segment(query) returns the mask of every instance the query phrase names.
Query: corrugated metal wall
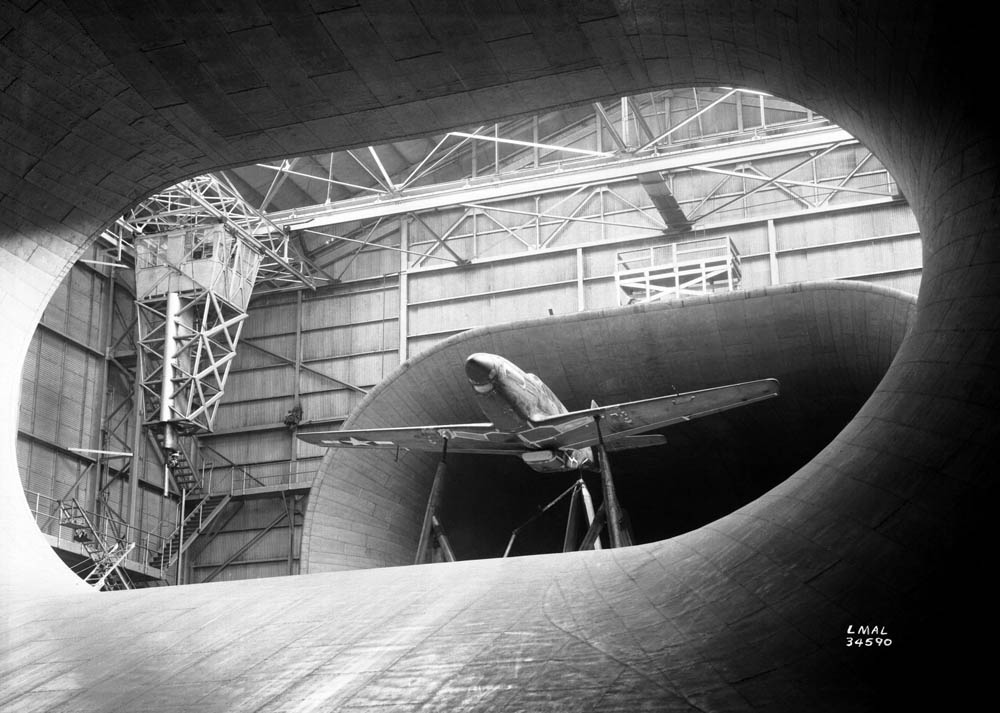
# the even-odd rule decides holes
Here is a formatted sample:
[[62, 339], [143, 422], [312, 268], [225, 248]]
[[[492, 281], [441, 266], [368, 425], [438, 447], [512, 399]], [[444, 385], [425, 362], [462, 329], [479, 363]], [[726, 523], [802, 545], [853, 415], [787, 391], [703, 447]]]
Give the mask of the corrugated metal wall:
[[80, 478], [90, 459], [75, 456], [68, 448], [97, 448], [103, 362], [102, 312], [108, 306], [106, 278], [86, 266], [78, 266], [72, 270], [57, 290], [31, 342], [22, 373], [18, 448], [22, 479], [26, 489], [50, 498], [61, 499], [77, 485], [73, 492], [81, 502], [93, 501], [96, 496], [94, 478]]
[[[108, 422], [117, 439], [113, 449], [131, 451], [135, 424], [130, 405], [133, 398], [131, 384], [116, 367], [105, 370], [105, 350], [129, 329], [134, 315], [133, 299], [126, 280], [115, 287], [113, 315], [109, 277], [106, 267], [80, 262], [72, 269], [54, 295], [32, 340], [22, 373], [19, 431], [17, 445], [19, 468], [26, 491], [40, 495], [33, 502], [47, 504], [37, 520], [45, 533], [58, 534], [58, 509], [53, 501], [74, 497], [88, 511], [111, 509], [124, 517], [129, 504], [128, 480], [100, 472], [93, 454], [72, 452], [72, 448], [97, 449], [108, 446], [100, 441], [102, 402], [106, 397], [106, 414], [124, 402], [126, 409]], [[137, 495], [136, 527], [159, 536], [169, 534], [176, 525], [177, 504], [163, 498], [163, 465], [152, 457], [140, 465], [142, 485]], [[119, 345], [118, 353], [131, 349], [128, 338]], [[103, 260], [93, 247], [87, 259]], [[123, 459], [111, 462], [116, 468], [124, 465]], [[101, 507], [96, 506], [100, 488]]]
[[[298, 574], [301, 537], [301, 515], [296, 515], [296, 525], [290, 533], [285, 503], [279, 498], [246, 500], [226, 523], [225, 530], [194, 552], [191, 582], [203, 582], [214, 573], [213, 581], [221, 581]], [[263, 529], [279, 520], [278, 524], [262, 535]], [[304, 504], [299, 504], [298, 511], [304, 511]], [[290, 549], [292, 553], [290, 570], [289, 555]]]

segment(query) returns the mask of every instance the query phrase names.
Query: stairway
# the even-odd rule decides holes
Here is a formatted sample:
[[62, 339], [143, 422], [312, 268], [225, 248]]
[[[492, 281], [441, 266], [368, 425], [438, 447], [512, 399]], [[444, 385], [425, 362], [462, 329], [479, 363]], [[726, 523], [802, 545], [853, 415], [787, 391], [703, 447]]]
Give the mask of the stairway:
[[94, 565], [85, 578], [86, 582], [99, 590], [131, 589], [131, 583], [129, 577], [119, 565], [134, 547], [134, 543], [116, 540], [109, 544], [99, 533], [76, 499], [59, 501], [60, 515], [60, 525], [73, 530], [73, 540], [81, 545]]
[[163, 570], [173, 564], [177, 558], [181, 554], [201, 535], [223, 510], [232, 497], [228, 494], [206, 496], [186, 515], [184, 520], [166, 541], [162, 549], [151, 557], [148, 565]]
[[100, 560], [84, 580], [100, 590], [118, 590], [131, 588], [128, 578], [118, 567], [135, 546], [135, 543], [115, 543], [107, 552], [105, 557]]
[[162, 431], [157, 431], [155, 437], [161, 452], [165, 455], [169, 469], [178, 488], [186, 492], [189, 498], [194, 499], [203, 494], [200, 483], [190, 457], [186, 449], [182, 447], [175, 450], [167, 449], [164, 444], [164, 436]]

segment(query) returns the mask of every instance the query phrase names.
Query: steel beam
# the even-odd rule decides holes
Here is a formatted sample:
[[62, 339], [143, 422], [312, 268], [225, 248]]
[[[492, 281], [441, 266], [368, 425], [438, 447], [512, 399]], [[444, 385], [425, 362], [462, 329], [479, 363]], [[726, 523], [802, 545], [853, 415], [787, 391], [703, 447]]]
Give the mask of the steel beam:
[[[669, 129], [641, 146], [638, 150], [644, 151], [658, 144], [678, 130], [693, 121], [698, 120], [706, 113], [733, 95], [741, 90], [736, 89], [732, 89], [719, 98], [704, 107], [699, 109], [694, 113]], [[694, 89], [696, 103], [697, 101], [697, 89]]]
[[[447, 243], [448, 238], [453, 234], [458, 227], [470, 214], [470, 210], [468, 208], [452, 225], [443, 236], [439, 236], [419, 215], [413, 214], [413, 218], [423, 226], [434, 240], [437, 246], [441, 247], [453, 257], [457, 264], [462, 265], [470, 261], [456, 254]], [[433, 257], [434, 245], [416, 261], [415, 265], [418, 266], [427, 258]]]
[[[882, 197], [889, 195], [868, 189], [848, 188], [843, 184], [857, 172], [857, 168], [845, 179], [839, 185], [825, 185], [820, 183], [782, 178], [778, 179], [768, 176], [751, 165], [752, 170], [757, 171], [756, 175], [737, 171], [722, 169], [715, 167], [698, 165], [690, 167], [695, 170], [729, 176], [773, 183], [777, 186], [787, 185], [818, 189], [835, 193], [840, 191]], [[791, 196], [805, 203], [811, 207], [815, 207], [802, 197], [792, 193]], [[809, 159], [814, 162], [818, 156]]]
[[[845, 144], [841, 142], [837, 142], [824, 147], [819, 153], [810, 156], [804, 160], [797, 163], [791, 167], [772, 177], [750, 190], [712, 209], [705, 213], [694, 218], [692, 222], [697, 223], [709, 216], [726, 208], [734, 203], [744, 200], [752, 194], [776, 182], [787, 174], [791, 173], [805, 165], [820, 158], [830, 152]], [[851, 139], [848, 143], [854, 143], [857, 140]]]
[[[412, 254], [422, 258], [443, 260], [455, 264], [460, 264], [459, 260], [434, 255], [430, 255], [392, 246], [384, 245], [378, 245], [378, 249], [385, 249], [403, 253]], [[368, 246], [372, 244], [367, 240], [361, 240], [322, 232], [304, 227], [303, 232], [308, 232], [312, 234], [336, 240], [359, 244], [363, 246]]]
[[494, 136], [469, 134], [462, 132], [450, 132], [450, 135], [465, 138], [491, 142], [498, 144], [506, 144], [530, 148], [558, 151], [583, 155], [597, 157], [609, 157], [614, 155], [608, 152], [602, 152], [586, 149], [582, 149], [551, 144], [531, 142], [511, 139], [505, 139]]
[[691, 229], [691, 223], [667, 186], [663, 176], [658, 172], [638, 174], [637, 178], [640, 184], [647, 194], [662, 218], [666, 226], [673, 230], [684, 231]]
[[363, 196], [328, 206], [314, 206], [268, 214], [268, 219], [276, 225], [305, 229], [452, 206], [458, 203], [472, 203], [552, 192], [578, 186], [629, 180], [639, 173], [683, 170], [698, 166], [732, 163], [745, 160], [755, 160], [825, 148], [832, 143], [843, 144], [857, 142], [852, 136], [838, 126], [779, 135], [764, 142], [757, 138], [659, 155], [652, 154], [613, 159], [587, 159], [579, 163], [568, 163], [539, 175], [534, 171], [529, 175], [493, 176], [409, 189], [393, 197], [374, 198]]

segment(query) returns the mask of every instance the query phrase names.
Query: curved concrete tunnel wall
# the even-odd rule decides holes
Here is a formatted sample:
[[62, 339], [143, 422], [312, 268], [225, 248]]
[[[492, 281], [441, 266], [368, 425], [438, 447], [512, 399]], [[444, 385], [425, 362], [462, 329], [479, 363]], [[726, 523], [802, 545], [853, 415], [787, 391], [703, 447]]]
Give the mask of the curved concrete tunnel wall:
[[[189, 24], [138, 21], [100, 6], [43, 0], [23, 10], [7, 5], [3, 25], [3, 168], [0, 172], [0, 258], [5, 335], [0, 500], [6, 540], [0, 554], [3, 599], [35, 636], [29, 649], [41, 664], [74, 675], [68, 660], [80, 661], [108, 629], [149, 631], [150, 608], [194, 596], [176, 630], [197, 631], [205, 650], [222, 651], [243, 626], [249, 642], [256, 621], [220, 618], [217, 597], [249, 614], [264, 592], [272, 611], [285, 611], [272, 635], [300, 636], [293, 615], [329, 616], [326, 606], [363, 615], [394, 601], [416, 603], [379, 623], [392, 634], [420, 638], [428, 657], [450, 640], [492, 641], [494, 677], [536, 670], [538, 690], [503, 689], [507, 705], [524, 707], [541, 696], [575, 698], [581, 691], [555, 674], [600, 662], [593, 652], [642, 660], [628, 686], [607, 682], [599, 700], [634, 708], [652, 699], [675, 707], [868, 708], [877, 692], [903, 697], [900, 680], [930, 682], [914, 693], [955, 702], [988, 686], [987, 663], [974, 660], [970, 644], [996, 636], [978, 574], [992, 560], [998, 430], [997, 333], [1000, 298], [997, 196], [1000, 174], [995, 125], [979, 95], [991, 66], [986, 23], [967, 22], [952, 2], [639, 2], [583, 5], [578, 16], [556, 4], [525, 5], [516, 30], [539, 38], [533, 64], [506, 69], [484, 56], [491, 19], [418, 11], [428, 32], [417, 55], [438, 52], [444, 71], [418, 70], [383, 49], [375, 60], [336, 52], [301, 57], [309, 24], [357, 28], [357, 8], [305, 15], [305, 24], [279, 12], [189, 14]], [[881, 383], [853, 420], [821, 453], [780, 487], [724, 521], [668, 541], [615, 552], [430, 568], [384, 570], [111, 597], [75, 596], [71, 577], [34, 529], [21, 493], [14, 454], [18, 375], [36, 320], [69, 264], [104, 223], [156, 188], [217, 167], [326, 148], [353, 146], [565, 104], [655, 88], [698, 84], [758, 87], [810, 107], [852, 131], [888, 165], [916, 214], [926, 249], [917, 320]], [[84, 676], [61, 694], [92, 704], [157, 690], [140, 661], [116, 660], [118, 677]], [[851, 622], [882, 624], [899, 633], [893, 651], [846, 651], [842, 635]], [[207, 39], [231, 50], [217, 67], [225, 81], [207, 81], [192, 49]], [[236, 704], [264, 691], [248, 664], [241, 679], [249, 687], [214, 698]], [[269, 67], [259, 67], [235, 49], [242, 40], [266, 40]], [[289, 696], [307, 684], [292, 663], [272, 663]], [[407, 40], [370, 24], [362, 26], [375, 49]], [[516, 647], [503, 632], [521, 623], [535, 627], [530, 648]], [[565, 593], [555, 611], [533, 593], [542, 582]], [[349, 623], [320, 631], [352, 653]], [[337, 78], [338, 91], [320, 90], [301, 76]], [[967, 655], [957, 675], [934, 662]], [[428, 673], [439, 683], [465, 675], [456, 668]], [[31, 696], [29, 679], [4, 694]], [[177, 684], [172, 702], [194, 693]], [[146, 654], [169, 647], [146, 639]], [[899, 664], [908, 678], [884, 678]], [[967, 627], [948, 629], [957, 615]]]
[[[344, 427], [480, 422], [482, 418], [462, 368], [467, 354], [484, 351], [503, 355], [549, 384], [571, 409], [586, 408], [592, 399], [608, 404], [768, 377], [777, 377], [783, 386], [780, 399], [663, 430], [670, 445], [652, 452], [615, 456], [618, 492], [641, 538], [641, 529], [680, 534], [666, 524], [650, 523], [649, 508], [695, 527], [717, 518], [752, 499], [801, 467], [834, 437], [864, 403], [886, 371], [915, 312], [915, 299], [902, 293], [861, 283], [836, 282], [795, 285], [504, 324], [465, 331], [405, 363], [367, 396]], [[301, 555], [307, 572], [411, 564], [438, 457], [419, 454], [332, 449], [324, 460], [309, 501]], [[451, 455], [440, 516], [459, 558], [499, 556], [512, 530], [565, 489], [577, 476], [544, 476], [531, 472], [515, 458]], [[666, 492], [682, 496], [676, 502], [664, 502]], [[737, 493], [752, 493], [736, 503]]]

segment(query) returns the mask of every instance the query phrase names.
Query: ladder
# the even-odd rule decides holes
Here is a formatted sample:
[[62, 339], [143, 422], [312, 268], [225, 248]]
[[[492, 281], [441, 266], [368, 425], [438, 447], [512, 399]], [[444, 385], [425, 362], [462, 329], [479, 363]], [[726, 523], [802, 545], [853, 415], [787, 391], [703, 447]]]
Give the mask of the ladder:
[[101, 536], [91, 520], [75, 498], [59, 501], [60, 515], [60, 525], [73, 530], [73, 540], [79, 543], [87, 554], [93, 565], [84, 580], [99, 590], [130, 589], [132, 585], [129, 577], [120, 565], [134, 547], [134, 543], [117, 540], [110, 543]]

